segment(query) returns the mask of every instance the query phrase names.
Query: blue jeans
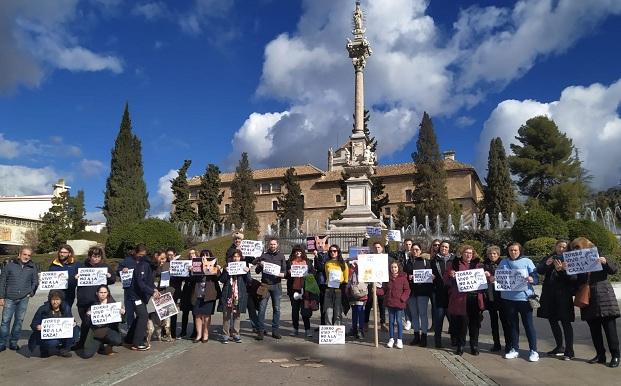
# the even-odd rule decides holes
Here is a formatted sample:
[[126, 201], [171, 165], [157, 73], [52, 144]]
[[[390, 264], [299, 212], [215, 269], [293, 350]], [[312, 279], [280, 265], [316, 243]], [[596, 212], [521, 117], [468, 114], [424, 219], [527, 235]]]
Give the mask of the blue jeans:
[[269, 286], [268, 291], [269, 296], [265, 296], [265, 297], [261, 299], [259, 312], [258, 319], [259, 326], [259, 331], [262, 332], [265, 330], [265, 317], [267, 306], [268, 301], [271, 297], [273, 314], [272, 321], [272, 334], [278, 333], [279, 329], [280, 311], [280, 302], [282, 293], [281, 284], [277, 283]]
[[135, 318], [135, 305], [134, 301], [130, 299], [129, 292], [128, 290], [124, 290], [124, 302], [126, 321], [128, 328], [129, 329], [133, 322]]
[[428, 327], [428, 320], [427, 311], [428, 307], [429, 297], [425, 296], [411, 296], [408, 300], [409, 308], [411, 312], [411, 320], [413, 324], [413, 330], [415, 333], [420, 332], [427, 335]]
[[351, 305], [352, 313], [352, 332], [355, 334], [359, 332], [363, 332], [364, 324], [364, 319], [365, 315], [364, 310], [364, 305]]
[[[441, 343], [441, 339], [444, 319], [446, 316], [448, 319], [447, 309], [442, 307], [436, 306], [435, 311], [434, 337], [436, 345]], [[449, 322], [450, 325], [450, 319]]]
[[515, 301], [503, 299], [506, 312], [507, 320], [510, 326], [511, 334], [511, 346], [516, 352], [519, 348], [519, 318], [521, 318], [529, 344], [529, 349], [533, 351], [537, 351], [537, 343], [536, 332], [533, 321], [533, 311], [528, 301]]
[[65, 349], [69, 350], [73, 346], [75, 342], [78, 338], [80, 333], [80, 327], [75, 326], [73, 330], [73, 338], [57, 339], [40, 339], [40, 334], [38, 331], [40, 341], [40, 345], [42, 356], [47, 355], [55, 355], [58, 349]]
[[[5, 303], [3, 308], [1, 325], [0, 326], [0, 347], [6, 347], [6, 341], [8, 337], [9, 339], [10, 345], [16, 345], [20, 337], [23, 321], [28, 305], [30, 298], [27, 296], [19, 300], [4, 299]], [[14, 316], [14, 320], [9, 338], [9, 326]]]
[[394, 331], [394, 325], [396, 321], [397, 327], [397, 339], [403, 339], [403, 322], [404, 310], [390, 307], [388, 307], [389, 319], [389, 338], [395, 338]]

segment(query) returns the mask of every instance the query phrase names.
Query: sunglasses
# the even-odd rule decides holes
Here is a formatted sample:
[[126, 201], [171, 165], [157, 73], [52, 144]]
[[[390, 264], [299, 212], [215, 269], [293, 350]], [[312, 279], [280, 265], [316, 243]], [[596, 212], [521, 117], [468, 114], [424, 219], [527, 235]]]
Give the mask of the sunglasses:
[[330, 251], [329, 249], [329, 252], [333, 252], [338, 253], [338, 250], [331, 249]]
[[439, 244], [434, 244], [431, 246], [435, 247], [439, 247], [441, 245]]

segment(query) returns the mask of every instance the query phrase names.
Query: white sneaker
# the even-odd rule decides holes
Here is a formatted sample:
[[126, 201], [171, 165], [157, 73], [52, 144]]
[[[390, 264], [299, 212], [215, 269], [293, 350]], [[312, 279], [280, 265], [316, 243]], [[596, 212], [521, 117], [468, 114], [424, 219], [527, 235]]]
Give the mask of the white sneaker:
[[401, 349], [403, 348], [403, 344], [402, 339], [397, 339], [396, 346], [397, 349]]
[[539, 356], [538, 352], [530, 350], [529, 356], [528, 360], [531, 362], [538, 362], [539, 360]]
[[404, 324], [404, 330], [410, 331], [408, 330], [410, 330], [412, 326], [411, 325], [411, 321], [407, 320], [406, 320]]
[[508, 353], [505, 354], [505, 359], [513, 359], [517, 358], [519, 354], [518, 353], [515, 349], [511, 349]]
[[392, 348], [394, 344], [394, 339], [392, 338], [390, 338], [387, 344], [388, 349], [389, 348]]

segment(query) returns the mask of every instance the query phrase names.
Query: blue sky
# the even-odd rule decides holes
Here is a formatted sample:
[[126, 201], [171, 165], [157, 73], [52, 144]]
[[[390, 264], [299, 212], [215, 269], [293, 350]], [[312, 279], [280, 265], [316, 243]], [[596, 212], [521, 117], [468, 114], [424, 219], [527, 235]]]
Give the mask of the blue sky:
[[[128, 100], [135, 133], [142, 139], [145, 175], [154, 216], [168, 212], [171, 196], [167, 182], [186, 158], [193, 160], [190, 175], [200, 175], [209, 162], [230, 171], [243, 151], [248, 151], [254, 168], [308, 163], [326, 168], [327, 148], [339, 146], [350, 132], [353, 103], [353, 69], [344, 46], [350, 34], [354, 0], [200, 0], [168, 1], [78, 0], [1, 1], [0, 7], [0, 195], [49, 193], [52, 181], [63, 176], [74, 189], [85, 189], [89, 217], [98, 218], [114, 140], [117, 134], [124, 104]], [[371, 131], [379, 140], [379, 163], [410, 162], [423, 110], [431, 114], [442, 150], [455, 149], [458, 160], [475, 165], [483, 179], [490, 138], [500, 136], [508, 148], [520, 125], [533, 115], [548, 114], [575, 142], [587, 167], [594, 176], [593, 189], [602, 189], [619, 183], [621, 171], [613, 156], [621, 144], [621, 70], [621, 0], [570, 1], [532, 0], [517, 1], [363, 0], [368, 38], [373, 50], [365, 72], [367, 107], [371, 109]]]

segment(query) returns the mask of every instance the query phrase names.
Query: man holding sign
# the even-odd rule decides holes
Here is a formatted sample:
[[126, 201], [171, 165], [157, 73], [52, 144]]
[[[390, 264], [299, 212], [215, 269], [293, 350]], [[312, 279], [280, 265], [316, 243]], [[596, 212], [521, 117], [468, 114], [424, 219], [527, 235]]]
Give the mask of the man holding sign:
[[51, 355], [58, 355], [64, 357], [72, 357], [70, 350], [79, 331], [75, 325], [69, 304], [64, 301], [64, 293], [59, 290], [51, 290], [48, 296], [48, 301], [43, 304], [36, 312], [31, 324], [33, 333], [29, 339], [28, 346], [32, 353], [36, 346], [40, 346], [41, 357], [45, 358]]
[[[254, 260], [252, 264], [257, 265], [256, 273], [262, 273], [261, 283], [265, 286], [267, 291], [261, 300], [259, 312], [257, 340], [263, 340], [265, 325], [265, 316], [268, 300], [271, 298], [273, 312], [272, 325], [272, 337], [276, 339], [282, 339], [279, 333], [280, 311], [280, 302], [282, 293], [281, 284], [281, 280], [284, 276], [286, 271], [286, 261], [285, 257], [279, 250], [278, 240], [275, 238], [270, 238], [268, 245], [268, 251], [264, 253], [259, 257]], [[279, 267], [279, 269], [274, 269], [274, 266]]]

